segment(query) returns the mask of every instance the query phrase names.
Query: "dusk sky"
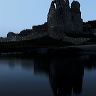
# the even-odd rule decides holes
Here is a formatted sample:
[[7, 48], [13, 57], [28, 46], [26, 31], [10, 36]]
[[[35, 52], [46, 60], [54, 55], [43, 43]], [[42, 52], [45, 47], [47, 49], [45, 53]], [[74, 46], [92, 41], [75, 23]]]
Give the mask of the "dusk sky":
[[[50, 4], [52, 0], [0, 0], [0, 37], [5, 36], [6, 36], [9, 31], [17, 33], [24, 29], [28, 29], [32, 28], [33, 25], [36, 25], [44, 23], [47, 19], [47, 15], [49, 8]], [[82, 17], [84, 21], [92, 20], [96, 20], [96, 0], [77, 0], [80, 2], [81, 6]], [[73, 1], [71, 0], [70, 0], [71, 2]]]

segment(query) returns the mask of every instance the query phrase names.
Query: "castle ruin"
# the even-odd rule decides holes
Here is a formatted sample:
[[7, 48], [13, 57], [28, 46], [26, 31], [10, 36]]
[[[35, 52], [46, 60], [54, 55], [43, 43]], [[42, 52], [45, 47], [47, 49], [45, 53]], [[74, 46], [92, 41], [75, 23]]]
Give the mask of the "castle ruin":
[[78, 1], [74, 1], [70, 4], [69, 5], [69, 0], [53, 0], [51, 3], [51, 4], [48, 14], [47, 18], [47, 22], [44, 23], [44, 24], [36, 26], [33, 26], [32, 29], [23, 30], [18, 34], [12, 33], [14, 32], [10, 32], [7, 34], [7, 38], [0, 38], [0, 42], [5, 42], [16, 41], [33, 40], [35, 40], [40, 38], [40, 39], [48, 37], [49, 39], [63, 42], [69, 42], [73, 44], [81, 44], [89, 40], [90, 40], [90, 36], [92, 37], [94, 32], [95, 35], [96, 33], [96, 23], [95, 23], [96, 21], [88, 22], [84, 23], [81, 17], [80, 4]]
[[83, 21], [81, 17], [80, 4], [78, 1], [74, 1], [71, 3], [71, 7], [70, 8], [69, 1], [70, 0], [53, 0], [50, 7], [47, 20], [48, 24], [48, 32], [49, 36], [55, 39], [59, 39], [60, 40], [64, 39], [64, 34], [69, 34], [73, 33], [75, 34], [79, 34], [83, 32]]

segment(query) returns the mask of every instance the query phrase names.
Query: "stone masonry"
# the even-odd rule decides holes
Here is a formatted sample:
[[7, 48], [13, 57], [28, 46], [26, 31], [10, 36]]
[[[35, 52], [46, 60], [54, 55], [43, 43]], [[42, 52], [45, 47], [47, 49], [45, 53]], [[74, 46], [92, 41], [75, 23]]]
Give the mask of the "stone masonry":
[[48, 32], [49, 36], [53, 37], [51, 38], [60, 39], [58, 40], [62, 39], [63, 41], [64, 37], [64, 33], [67, 34], [65, 33], [69, 34], [71, 33], [75, 34], [78, 34], [82, 32], [83, 32], [83, 20], [81, 18], [80, 5], [78, 1], [73, 1], [70, 8], [69, 4], [69, 0], [53, 0], [50, 7], [47, 20], [48, 22]]

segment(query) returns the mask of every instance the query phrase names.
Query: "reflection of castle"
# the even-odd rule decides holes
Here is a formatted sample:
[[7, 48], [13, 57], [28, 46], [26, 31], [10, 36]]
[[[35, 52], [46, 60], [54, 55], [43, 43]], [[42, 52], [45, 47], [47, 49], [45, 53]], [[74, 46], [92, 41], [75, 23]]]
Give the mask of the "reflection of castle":
[[[18, 59], [10, 57], [12, 58], [9, 59], [8, 57], [8, 61], [5, 61], [9, 63], [9, 67], [14, 68], [15, 64], [17, 67], [17, 65], [21, 68], [25, 70], [25, 69], [27, 70], [31, 70], [33, 74], [34, 71], [34, 75], [37, 74], [40, 76], [42, 76], [41, 74], [48, 76], [50, 85], [54, 94], [54, 96], [71, 96], [71, 94], [76, 94], [76, 96], [82, 92], [82, 86], [84, 71], [84, 67], [87, 68], [93, 68], [95, 67], [96, 69], [96, 56], [92, 55], [94, 56], [86, 55], [82, 56], [80, 55], [76, 55], [76, 54], [72, 56], [63, 54], [63, 56], [59, 55], [56, 55], [57, 53], [53, 56], [52, 57], [47, 55], [47, 56], [44, 55], [43, 57], [42, 55], [32, 58], [26, 58], [28, 59], [24, 58], [20, 59], [20, 57], [19, 56], [20, 61], [18, 62]], [[18, 63], [16, 63], [17, 60]]]
[[72, 58], [73, 57], [69, 58], [71, 57], [67, 58], [64, 58], [60, 56], [60, 59], [57, 55], [57, 57], [48, 59], [47, 57], [45, 60], [45, 57], [41, 59], [35, 61], [38, 63], [35, 63], [34, 68], [35, 66], [34, 71], [35, 73], [39, 73], [39, 74], [43, 72], [47, 74], [49, 77], [50, 84], [54, 94], [54, 96], [71, 96], [72, 92], [75, 94], [80, 94], [82, 91], [82, 86], [84, 71], [84, 67], [82, 63], [82, 60], [80, 63], [80, 58], [78, 58], [78, 57], [74, 59], [74, 57]]
[[50, 69], [51, 69], [49, 74], [49, 78], [51, 86], [53, 90], [54, 96], [71, 96], [72, 94], [76, 94], [76, 95], [81, 93], [82, 91], [83, 73], [84, 75], [84, 67], [82, 63], [80, 64], [78, 64], [78, 59], [74, 60], [72, 59], [68, 59], [71, 61], [66, 60], [62, 58], [63, 59], [54, 60], [54, 62]]

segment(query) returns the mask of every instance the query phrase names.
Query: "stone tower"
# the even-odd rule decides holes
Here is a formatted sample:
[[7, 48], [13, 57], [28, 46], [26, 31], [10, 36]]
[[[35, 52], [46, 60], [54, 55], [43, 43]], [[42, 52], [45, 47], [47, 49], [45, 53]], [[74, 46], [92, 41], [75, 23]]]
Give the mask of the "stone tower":
[[74, 26], [74, 30], [76, 33], [80, 33], [83, 32], [83, 20], [81, 18], [80, 5], [81, 4], [77, 1], [73, 1], [71, 5], [71, 8], [72, 20]]
[[53, 1], [52, 1], [49, 11], [47, 20], [48, 22], [48, 30], [49, 36], [51, 36], [53, 38], [60, 39], [64, 39], [64, 33], [67, 34], [65, 33], [69, 34], [72, 33], [76, 33], [76, 32], [78, 33], [83, 31], [83, 23], [81, 17], [80, 6], [79, 2], [75, 1], [72, 2], [71, 7], [71, 9], [69, 5], [69, 0], [55, 0]]
[[47, 19], [48, 23], [48, 33], [50, 37], [56, 38], [57, 35], [56, 34], [57, 31], [55, 31], [55, 27], [57, 23], [56, 17], [56, 13], [55, 2], [53, 1], [52, 0], [51, 4], [48, 15]]

